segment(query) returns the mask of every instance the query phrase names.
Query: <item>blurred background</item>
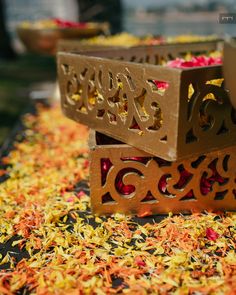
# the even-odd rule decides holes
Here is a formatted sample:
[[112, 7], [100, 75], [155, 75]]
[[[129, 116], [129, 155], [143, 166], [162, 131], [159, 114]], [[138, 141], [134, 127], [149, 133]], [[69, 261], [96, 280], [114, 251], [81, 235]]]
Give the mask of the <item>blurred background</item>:
[[16, 27], [25, 20], [30, 21], [35, 21], [43, 19], [59, 18], [75, 22], [110, 22], [110, 33], [115, 34], [125, 31], [135, 35], [142, 36], [148, 34], [169, 36], [183, 34], [197, 34], [203, 35], [216, 34], [221, 37], [236, 34], [236, 24], [219, 24], [219, 13], [236, 13], [236, 0], [230, 0], [149, 0], [55, 0], [0, 0], [0, 146], [9, 134], [19, 115], [28, 104], [31, 96], [46, 96], [52, 91], [53, 83], [56, 79], [56, 69], [55, 56], [35, 54], [26, 50], [19, 38], [16, 31]]
[[124, 26], [126, 30], [131, 31], [136, 34], [143, 34], [147, 33], [167, 35], [185, 34], [189, 33], [196, 34], [217, 34], [221, 35], [226, 34], [235, 34], [236, 26], [229, 25], [223, 25], [218, 22], [220, 12], [221, 13], [236, 13], [236, 0], [176, 0], [144, 0], [146, 1], [138, 0], [132, 1], [124, 0], [125, 13], [124, 14]]
[[59, 17], [75, 21], [110, 21], [112, 24], [112, 33], [116, 33], [122, 30], [139, 35], [151, 34], [172, 35], [188, 33], [197, 34], [234, 34], [236, 27], [229, 24], [223, 25], [218, 23], [219, 14], [227, 12], [232, 13], [236, 12], [236, 0], [168, 0], [122, 0], [118, 1], [114, 0], [106, 0], [102, 1], [94, 0], [4, 0], [6, 4], [6, 9], [7, 27], [16, 43], [17, 40], [15, 30], [16, 25], [23, 20], [35, 20], [45, 18]]

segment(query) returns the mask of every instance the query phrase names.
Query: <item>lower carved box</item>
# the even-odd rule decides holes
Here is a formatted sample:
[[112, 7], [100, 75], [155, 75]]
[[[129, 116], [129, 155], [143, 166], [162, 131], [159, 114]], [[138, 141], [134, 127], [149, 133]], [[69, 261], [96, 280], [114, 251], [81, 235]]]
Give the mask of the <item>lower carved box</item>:
[[91, 204], [93, 212], [99, 214], [110, 214], [115, 213], [136, 214], [140, 216], [144, 216], [154, 214], [199, 212], [204, 210], [215, 211], [236, 210], [236, 146], [204, 154], [180, 161], [170, 162], [160, 159], [128, 145], [119, 142], [102, 134], [91, 131], [89, 143], [90, 149], [90, 162]]

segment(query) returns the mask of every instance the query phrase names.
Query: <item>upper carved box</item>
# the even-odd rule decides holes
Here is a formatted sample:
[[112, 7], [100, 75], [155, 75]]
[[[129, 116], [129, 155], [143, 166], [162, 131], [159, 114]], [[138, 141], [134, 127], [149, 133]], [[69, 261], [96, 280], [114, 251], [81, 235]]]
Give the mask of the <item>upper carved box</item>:
[[65, 115], [74, 120], [85, 124], [94, 129], [149, 153], [169, 161], [174, 161], [192, 155], [199, 154], [236, 144], [236, 112], [230, 103], [227, 91], [224, 86], [221, 66], [213, 66], [184, 69], [169, 68], [160, 65], [162, 61], [172, 59], [190, 52], [194, 54], [205, 53], [215, 50], [218, 42], [200, 42], [202, 43], [135, 47], [127, 49], [119, 49], [95, 51], [81, 54], [61, 52], [58, 53], [58, 70], [62, 108]]

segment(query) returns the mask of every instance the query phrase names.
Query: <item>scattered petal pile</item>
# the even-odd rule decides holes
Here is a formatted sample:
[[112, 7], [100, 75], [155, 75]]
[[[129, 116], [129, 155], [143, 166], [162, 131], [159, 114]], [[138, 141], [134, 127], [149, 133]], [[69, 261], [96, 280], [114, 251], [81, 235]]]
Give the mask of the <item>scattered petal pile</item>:
[[118, 214], [111, 217], [96, 217], [91, 214], [89, 202], [88, 171], [87, 128], [63, 117], [58, 106], [51, 108], [39, 107], [37, 116], [27, 115], [24, 120], [26, 128], [16, 143], [13, 151], [6, 157], [2, 159], [2, 167], [0, 173], [0, 214], [1, 218], [0, 235], [0, 268], [0, 294], [37, 294], [41, 295], [52, 294], [211, 294], [236, 294], [236, 255], [235, 251], [236, 235], [236, 217], [233, 213], [219, 214], [206, 213], [184, 216], [150, 217], [146, 218], [128, 217]]

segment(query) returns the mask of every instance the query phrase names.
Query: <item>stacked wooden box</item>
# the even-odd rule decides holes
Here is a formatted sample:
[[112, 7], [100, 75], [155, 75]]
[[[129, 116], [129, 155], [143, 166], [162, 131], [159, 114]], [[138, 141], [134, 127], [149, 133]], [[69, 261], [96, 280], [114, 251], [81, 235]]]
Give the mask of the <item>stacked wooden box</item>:
[[[215, 41], [197, 43], [135, 47], [127, 49], [107, 49], [90, 52], [76, 53], [58, 52], [58, 69], [62, 108], [65, 115], [74, 120], [87, 125], [93, 130], [90, 135], [90, 170], [91, 204], [94, 213], [107, 214], [118, 212], [142, 216], [159, 213], [172, 213], [211, 210], [236, 210], [236, 112], [231, 105], [224, 84], [221, 66], [214, 66], [184, 69], [169, 68], [161, 65], [164, 61], [183, 56], [188, 52], [195, 54], [204, 54], [217, 49], [219, 43]], [[161, 88], [157, 85], [166, 85], [165, 89]]]

